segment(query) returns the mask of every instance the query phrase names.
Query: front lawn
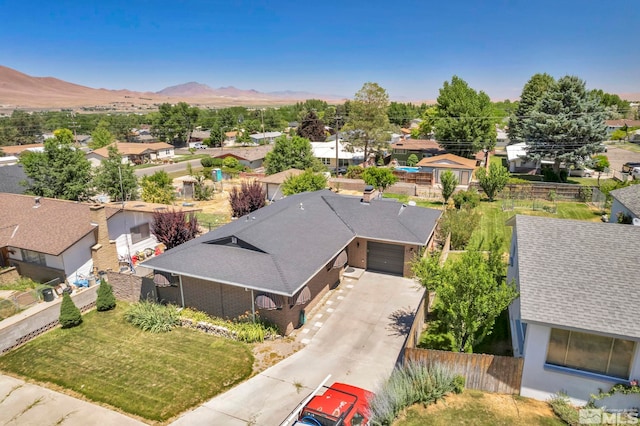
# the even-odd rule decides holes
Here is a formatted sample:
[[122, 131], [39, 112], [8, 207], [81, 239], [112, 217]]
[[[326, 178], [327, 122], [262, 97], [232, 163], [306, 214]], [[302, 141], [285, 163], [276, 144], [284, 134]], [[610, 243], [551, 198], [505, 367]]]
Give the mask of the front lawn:
[[544, 402], [512, 395], [495, 394], [472, 390], [465, 390], [461, 395], [452, 394], [447, 396], [442, 400], [425, 408], [421, 405], [417, 404], [408, 409], [400, 419], [393, 423], [394, 426], [418, 426], [427, 425], [440, 426], [457, 425], [494, 426], [498, 425], [511, 426], [560, 426], [564, 424], [552, 411], [548, 404]]
[[82, 325], [71, 329], [56, 329], [1, 357], [0, 370], [39, 381], [52, 383], [76, 392], [94, 401], [105, 403], [131, 414], [155, 421], [165, 421], [245, 380], [252, 374], [253, 357], [249, 345], [178, 327], [167, 333], [147, 333], [125, 322], [124, 313], [128, 305], [120, 302], [114, 311], [102, 312], [92, 311], [84, 315]]

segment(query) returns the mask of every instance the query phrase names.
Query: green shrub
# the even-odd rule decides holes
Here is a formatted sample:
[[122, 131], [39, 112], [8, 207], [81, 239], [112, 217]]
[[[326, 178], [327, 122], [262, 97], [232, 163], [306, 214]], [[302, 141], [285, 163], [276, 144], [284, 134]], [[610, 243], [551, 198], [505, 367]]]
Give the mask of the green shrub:
[[460, 250], [464, 249], [470, 240], [474, 230], [479, 225], [480, 215], [476, 212], [469, 209], [463, 209], [459, 210], [449, 209], [441, 217], [439, 224], [438, 236], [443, 241], [450, 232], [451, 236], [451, 250]]
[[221, 158], [212, 158], [212, 167], [221, 167], [223, 164], [223, 159]]
[[254, 322], [251, 314], [246, 314], [233, 320], [227, 320], [210, 316], [203, 312], [189, 308], [185, 308], [180, 311], [179, 317], [189, 319], [194, 322], [202, 322], [211, 324], [222, 327], [228, 330], [230, 334], [237, 340], [249, 343], [262, 342], [268, 337], [276, 336], [278, 332], [277, 328], [263, 320], [256, 313], [256, 321]]
[[453, 384], [454, 387], [453, 392], [457, 394], [461, 394], [464, 390], [466, 381], [465, 377], [461, 375], [458, 375], [454, 377]]
[[162, 332], [167, 332], [180, 324], [179, 314], [177, 308], [172, 305], [163, 305], [148, 301], [143, 301], [138, 303], [131, 305], [125, 314], [125, 319], [130, 323], [140, 328], [145, 331], [150, 331], [155, 333]]
[[81, 313], [73, 301], [68, 293], [63, 293], [63, 300], [61, 304], [60, 310], [59, 321], [63, 329], [64, 328], [69, 328], [74, 327], [82, 323], [82, 318]]
[[7, 283], [0, 283], [0, 289], [5, 290], [25, 291], [38, 288], [38, 283], [29, 278], [20, 276], [17, 280]]
[[578, 196], [580, 201], [587, 203], [592, 201], [593, 190], [592, 187], [588, 186], [581, 186], [579, 189], [579, 194]]
[[475, 188], [470, 188], [465, 191], [459, 191], [453, 195], [453, 199], [456, 209], [465, 208], [473, 209], [479, 205], [480, 201], [480, 196]]
[[579, 415], [578, 411], [575, 407], [571, 405], [570, 401], [566, 393], [558, 392], [551, 398], [548, 402], [555, 414], [563, 421], [570, 426], [579, 425]]
[[364, 168], [357, 166], [349, 166], [347, 169], [346, 177], [350, 179], [360, 179], [362, 176], [363, 171], [364, 173]]
[[102, 278], [100, 281], [100, 286], [97, 293], [96, 307], [98, 311], [107, 311], [112, 309], [116, 307], [116, 299], [113, 293], [113, 290], [111, 285]]
[[416, 403], [429, 404], [434, 402], [457, 389], [455, 382], [457, 377], [448, 369], [436, 363], [431, 363], [424, 361], [408, 361], [395, 368], [382, 387], [369, 402], [370, 408], [372, 425], [391, 425], [400, 411]]
[[237, 158], [230, 156], [223, 158], [223, 160], [222, 165], [227, 168], [231, 169], [235, 169], [237, 170], [241, 168], [241, 164]]
[[213, 167], [213, 162], [214, 162], [212, 157], [205, 157], [200, 160], [202, 166], [206, 168], [208, 168]]

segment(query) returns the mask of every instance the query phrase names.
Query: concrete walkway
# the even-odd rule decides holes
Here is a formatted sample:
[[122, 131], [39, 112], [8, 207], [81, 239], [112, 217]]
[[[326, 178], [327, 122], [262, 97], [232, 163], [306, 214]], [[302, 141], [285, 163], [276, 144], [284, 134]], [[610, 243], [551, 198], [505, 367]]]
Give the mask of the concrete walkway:
[[0, 375], [0, 425], [41, 426], [51, 425], [80, 426], [101, 425], [99, 426], [132, 426], [145, 424], [129, 417], [94, 404], [39, 386], [8, 376]]
[[333, 375], [327, 384], [339, 381], [375, 391], [379, 383], [387, 377], [396, 363], [412, 321], [414, 313], [422, 297], [424, 289], [418, 287], [413, 280], [388, 275], [365, 272], [360, 279], [345, 278], [342, 283], [307, 320], [305, 327], [297, 333], [297, 338], [307, 345], [295, 354], [223, 394], [216, 397], [177, 419], [172, 425], [214, 425], [218, 426], [279, 425], [288, 415], [328, 374]]

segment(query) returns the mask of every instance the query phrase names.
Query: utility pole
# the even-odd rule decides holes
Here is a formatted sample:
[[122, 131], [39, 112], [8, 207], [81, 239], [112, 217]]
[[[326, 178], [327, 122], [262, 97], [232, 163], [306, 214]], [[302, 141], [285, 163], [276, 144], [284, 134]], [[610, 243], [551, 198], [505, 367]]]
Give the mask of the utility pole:
[[341, 117], [336, 114], [335, 120], [336, 132], [336, 163], [335, 168], [336, 178], [338, 177], [339, 157], [339, 135], [340, 123]]
[[264, 117], [263, 113], [264, 111], [265, 110], [261, 109], [261, 122], [262, 126], [263, 140], [262, 139], [263, 143], [261, 144], [265, 144], [265, 130], [264, 121]]

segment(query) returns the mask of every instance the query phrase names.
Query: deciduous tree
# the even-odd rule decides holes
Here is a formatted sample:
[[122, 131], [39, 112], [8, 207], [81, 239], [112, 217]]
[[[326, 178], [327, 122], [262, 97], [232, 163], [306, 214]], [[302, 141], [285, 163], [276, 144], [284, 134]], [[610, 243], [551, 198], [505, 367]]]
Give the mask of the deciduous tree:
[[27, 188], [27, 193], [47, 197], [78, 201], [86, 198], [93, 193], [90, 186], [91, 178], [91, 165], [81, 150], [75, 148], [73, 133], [67, 129], [59, 129], [54, 132], [54, 137], [44, 141], [44, 152], [26, 152], [20, 158], [25, 174], [31, 178]]
[[255, 180], [251, 182], [243, 181], [239, 190], [235, 185], [229, 193], [229, 199], [232, 211], [232, 215], [237, 218], [248, 214], [266, 205], [266, 193], [263, 187], [258, 181]]
[[382, 193], [387, 188], [397, 182], [398, 179], [393, 173], [390, 169], [382, 167], [367, 167], [363, 172], [361, 176], [367, 185], [371, 185], [376, 188], [378, 188]]
[[169, 211], [156, 211], [153, 215], [153, 220], [151, 224], [151, 232], [159, 241], [165, 245], [167, 250], [184, 243], [196, 237], [199, 232], [199, 227], [197, 219], [194, 213], [187, 214], [182, 211], [171, 210]]
[[195, 127], [200, 110], [196, 107], [190, 107], [186, 102], [181, 102], [173, 106], [167, 103], [160, 105], [158, 113], [154, 115], [152, 133], [162, 141], [178, 145], [185, 145], [189, 135]]
[[141, 198], [146, 202], [165, 204], [171, 204], [175, 199], [175, 192], [172, 184], [172, 180], [164, 169], [151, 175], [146, 175], [142, 177], [141, 183], [142, 193]]
[[133, 168], [130, 163], [122, 164], [122, 156], [118, 151], [116, 145], [112, 145], [107, 148], [109, 157], [103, 160], [96, 170], [93, 182], [96, 189], [109, 195], [110, 199], [113, 201], [134, 200], [138, 198], [138, 182]]
[[98, 149], [109, 145], [115, 141], [115, 138], [111, 132], [107, 128], [108, 123], [101, 121], [98, 126], [91, 134], [92, 139], [88, 145], [91, 149]]
[[445, 81], [437, 100], [437, 114], [435, 118], [435, 136], [441, 146], [451, 153], [465, 157], [470, 157], [477, 152], [483, 149], [492, 150], [495, 146], [497, 134], [495, 126], [495, 120], [491, 117], [492, 105], [489, 96], [482, 91], [477, 92], [473, 89], [461, 78], [453, 75], [451, 83]]
[[325, 126], [322, 120], [319, 119], [315, 111], [312, 110], [303, 118], [297, 130], [298, 136], [308, 139], [311, 141], [326, 141], [326, 133]]
[[499, 163], [494, 162], [490, 164], [488, 172], [484, 167], [476, 168], [476, 178], [478, 179], [479, 185], [483, 190], [489, 199], [489, 201], [493, 201], [495, 197], [506, 185], [510, 177], [510, 175], [507, 169]]
[[355, 95], [353, 100], [349, 104], [348, 120], [344, 128], [347, 132], [347, 146], [351, 148], [363, 148], [365, 161], [371, 151], [378, 151], [387, 147], [390, 139], [388, 132], [390, 123], [387, 113], [387, 109], [389, 105], [389, 97], [385, 89], [373, 82], [367, 82], [363, 86]]
[[406, 161], [407, 166], [412, 167], [414, 167], [419, 161], [419, 160], [416, 154], [410, 154]]
[[601, 173], [610, 167], [610, 163], [606, 155], [597, 155], [593, 157], [593, 158], [591, 163], [594, 169], [594, 170], [598, 172], [597, 184], [600, 186], [600, 181]]
[[316, 171], [322, 171], [326, 169], [318, 159], [314, 157], [311, 144], [309, 140], [296, 135], [292, 137], [282, 136], [276, 139], [273, 150], [268, 153], [265, 158], [266, 174], [270, 175], [293, 168], [304, 170], [310, 168]]
[[282, 188], [283, 195], [290, 195], [298, 193], [317, 191], [326, 188], [327, 184], [327, 179], [325, 175], [321, 173], [314, 172], [309, 169], [297, 176], [291, 175], [285, 179]]
[[457, 178], [451, 170], [446, 170], [440, 175], [440, 180], [442, 188], [442, 194], [445, 205], [451, 196], [454, 192], [459, 182]]

